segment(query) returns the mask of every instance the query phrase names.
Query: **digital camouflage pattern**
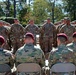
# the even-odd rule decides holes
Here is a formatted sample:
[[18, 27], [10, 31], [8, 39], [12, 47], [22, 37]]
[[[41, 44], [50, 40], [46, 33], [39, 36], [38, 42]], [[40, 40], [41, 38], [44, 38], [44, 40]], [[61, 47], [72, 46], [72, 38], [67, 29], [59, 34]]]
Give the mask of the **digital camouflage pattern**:
[[12, 53], [8, 51], [3, 49], [4, 48], [0, 48], [0, 64], [6, 64], [10, 62], [9, 59], [12, 55]]
[[[54, 64], [59, 63], [74, 63], [73, 59], [74, 61], [73, 56], [73, 50], [66, 47], [66, 45], [62, 44], [59, 46], [57, 47], [59, 48], [54, 49], [50, 52], [49, 59], [50, 64], [49, 64], [51, 68]], [[65, 73], [54, 73], [51, 75], [65, 75]], [[73, 72], [71, 73], [71, 72], [67, 74], [69, 75], [73, 75]]]
[[12, 47], [14, 51], [14, 53], [15, 53], [17, 49], [21, 47], [23, 44], [24, 31], [24, 29], [22, 25], [18, 24], [14, 24], [11, 26], [10, 33], [10, 38]]
[[65, 25], [61, 27], [60, 32], [60, 33], [64, 33], [68, 36], [68, 40], [71, 44], [72, 40], [72, 35], [75, 31], [75, 27], [71, 25]]
[[36, 44], [36, 35], [40, 34], [39, 33], [39, 29], [38, 26], [34, 25], [27, 25], [25, 28], [25, 33], [29, 32], [33, 34], [35, 38], [35, 46]]
[[75, 61], [76, 55], [76, 42], [73, 42], [69, 44], [66, 46], [74, 51], [73, 52], [74, 62], [75, 66], [76, 64], [76, 59]]
[[[38, 48], [32, 44], [25, 44], [25, 45], [17, 50], [16, 55], [16, 66], [21, 63], [38, 63], [41, 67], [44, 66], [44, 55], [41, 49]], [[37, 75], [35, 74], [27, 74], [30, 75]], [[23, 73], [22, 73], [18, 75], [23, 75]], [[27, 75], [26, 73], [25, 75]]]
[[46, 23], [41, 27], [40, 32], [40, 45], [42, 49], [44, 52], [45, 53], [50, 52], [52, 48], [52, 46], [56, 46], [56, 29], [54, 25], [50, 23], [51, 24]]

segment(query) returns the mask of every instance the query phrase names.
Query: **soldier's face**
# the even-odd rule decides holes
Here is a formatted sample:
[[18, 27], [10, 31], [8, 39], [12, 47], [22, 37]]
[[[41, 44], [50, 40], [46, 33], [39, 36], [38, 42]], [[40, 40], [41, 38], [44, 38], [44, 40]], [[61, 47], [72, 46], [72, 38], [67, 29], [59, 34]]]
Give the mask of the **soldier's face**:
[[70, 25], [70, 20], [66, 20], [66, 24], [69, 25]]
[[19, 24], [19, 21], [18, 20], [14, 20], [15, 25], [16, 24]]
[[48, 23], [52, 22], [49, 20], [51, 19], [47, 20], [47, 24]]
[[34, 25], [34, 21], [32, 19], [30, 22], [30, 25]]
[[31, 44], [29, 43], [33, 44], [34, 42], [34, 41], [30, 36], [29, 38], [25, 38], [24, 40], [25, 44]]

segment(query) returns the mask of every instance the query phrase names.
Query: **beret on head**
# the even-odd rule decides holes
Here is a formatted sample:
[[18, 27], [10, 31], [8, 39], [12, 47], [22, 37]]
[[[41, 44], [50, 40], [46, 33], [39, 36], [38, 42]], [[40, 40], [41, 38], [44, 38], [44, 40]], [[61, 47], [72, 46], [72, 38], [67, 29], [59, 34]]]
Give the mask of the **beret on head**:
[[72, 37], [76, 37], [76, 32], [74, 32], [72, 36]]
[[1, 44], [5, 43], [5, 40], [3, 36], [0, 36], [0, 42]]
[[30, 37], [34, 40], [35, 40], [34, 35], [32, 33], [28, 32], [29, 33], [26, 33], [24, 37], [26, 38]]
[[68, 38], [66, 34], [64, 33], [60, 33], [56, 35], [58, 36], [56, 37], [62, 37], [66, 39], [67, 42]]

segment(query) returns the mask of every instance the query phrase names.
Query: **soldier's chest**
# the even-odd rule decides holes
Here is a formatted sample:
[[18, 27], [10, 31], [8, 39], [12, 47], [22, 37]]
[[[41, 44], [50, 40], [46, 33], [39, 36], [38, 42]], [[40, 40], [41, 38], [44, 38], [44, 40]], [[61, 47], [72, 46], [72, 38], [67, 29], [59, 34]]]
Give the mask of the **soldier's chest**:
[[19, 32], [21, 29], [21, 27], [19, 26], [14, 26], [13, 28], [12, 26], [12, 31], [15, 32]]
[[53, 26], [51, 25], [45, 25], [44, 28], [45, 33], [46, 32], [50, 31], [51, 33], [53, 30]]
[[64, 28], [64, 32], [67, 34], [72, 34], [74, 30], [73, 29], [71, 26], [68, 26]]
[[2, 27], [0, 27], [0, 33], [5, 33], [6, 31], [6, 29]]

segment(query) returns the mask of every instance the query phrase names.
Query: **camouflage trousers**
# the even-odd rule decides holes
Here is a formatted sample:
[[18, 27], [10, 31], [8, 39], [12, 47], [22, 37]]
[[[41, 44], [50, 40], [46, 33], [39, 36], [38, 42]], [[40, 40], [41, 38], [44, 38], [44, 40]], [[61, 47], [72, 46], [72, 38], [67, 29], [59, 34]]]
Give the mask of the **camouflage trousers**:
[[53, 38], [48, 37], [44, 37], [43, 40], [43, 45], [42, 49], [43, 47], [42, 51], [43, 50], [45, 54], [51, 51], [52, 50]]

